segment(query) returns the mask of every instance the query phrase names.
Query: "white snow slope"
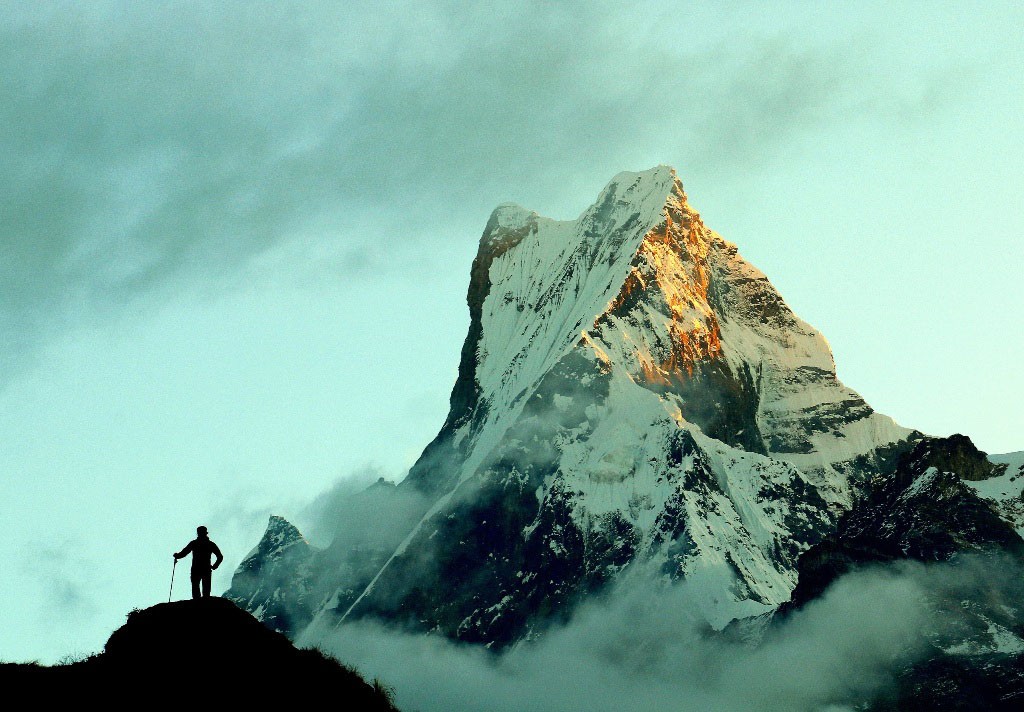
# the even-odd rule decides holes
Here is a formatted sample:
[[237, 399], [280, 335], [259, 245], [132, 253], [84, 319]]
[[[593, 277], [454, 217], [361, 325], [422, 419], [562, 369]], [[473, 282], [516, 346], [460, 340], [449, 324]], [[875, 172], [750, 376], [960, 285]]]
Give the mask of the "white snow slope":
[[987, 458], [996, 465], [1004, 465], [1005, 468], [1001, 474], [982, 481], [967, 481], [966, 484], [971, 487], [983, 498], [991, 501], [1002, 517], [1013, 524], [1018, 534], [1024, 537], [1024, 452], [991, 455]]

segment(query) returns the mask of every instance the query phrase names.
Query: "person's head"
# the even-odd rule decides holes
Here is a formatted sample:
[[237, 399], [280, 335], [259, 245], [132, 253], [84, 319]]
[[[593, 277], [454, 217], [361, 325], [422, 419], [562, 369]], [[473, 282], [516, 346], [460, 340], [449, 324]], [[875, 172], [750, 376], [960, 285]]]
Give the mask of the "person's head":
[[208, 536], [207, 526], [198, 526], [196, 532], [197, 530], [197, 536], [204, 538]]

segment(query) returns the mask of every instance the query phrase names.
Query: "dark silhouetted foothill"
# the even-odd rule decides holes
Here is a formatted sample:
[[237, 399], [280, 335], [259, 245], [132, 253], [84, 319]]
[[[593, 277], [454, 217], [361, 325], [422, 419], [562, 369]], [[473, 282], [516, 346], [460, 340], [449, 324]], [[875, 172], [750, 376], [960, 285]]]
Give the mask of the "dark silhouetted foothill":
[[72, 664], [51, 667], [19, 664], [0, 665], [0, 685], [8, 696], [18, 692], [30, 694], [34, 705], [46, 709], [59, 702], [102, 702], [105, 707], [151, 709], [202, 700], [201, 708], [217, 703], [265, 705], [270, 702], [298, 704], [319, 698], [338, 711], [395, 712], [386, 687], [368, 684], [355, 672], [317, 650], [297, 649], [284, 635], [272, 631], [226, 599], [215, 597], [163, 604], [130, 613], [127, 622], [110, 636], [103, 653]]

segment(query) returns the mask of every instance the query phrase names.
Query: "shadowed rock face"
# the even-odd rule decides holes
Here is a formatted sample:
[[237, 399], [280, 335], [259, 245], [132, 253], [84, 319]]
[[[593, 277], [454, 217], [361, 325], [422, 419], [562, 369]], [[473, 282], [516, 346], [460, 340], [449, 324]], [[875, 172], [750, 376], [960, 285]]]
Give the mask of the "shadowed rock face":
[[872, 712], [1019, 712], [1024, 706], [1024, 655], [991, 654], [969, 658], [946, 656], [935, 658], [904, 672], [900, 677], [895, 691], [866, 708]]
[[925, 562], [946, 561], [957, 554], [966, 552], [1001, 551], [1019, 555], [1024, 554], [1024, 542], [1011, 525], [1000, 516], [990, 503], [980, 498], [964, 481], [975, 481], [994, 474], [997, 468], [962, 434], [946, 438], [926, 438], [901, 457], [893, 470], [876, 476], [851, 510], [841, 518], [835, 530], [801, 556], [798, 564], [799, 580], [791, 599], [781, 610], [785, 613], [816, 598], [841, 575], [862, 566], [901, 560], [912, 560]]
[[925, 470], [932, 467], [943, 471], [956, 473], [961, 480], [977, 482], [994, 476], [1006, 468], [994, 464], [987, 459], [987, 454], [979, 450], [967, 436], [960, 434], [954, 434], [947, 438], [930, 439], [918, 446], [914, 454], [914, 465], [903, 468], [902, 477], [912, 479]]
[[210, 598], [159, 605], [130, 613], [127, 622], [111, 635], [102, 653], [73, 664], [50, 667], [34, 665], [0, 665], [0, 681], [6, 694], [18, 694], [45, 710], [54, 703], [101, 704], [115, 708], [162, 708], [180, 700], [181, 705], [244, 704], [263, 709], [268, 703], [291, 704], [304, 696], [329, 695], [335, 709], [365, 712], [394, 712], [394, 708], [385, 694], [364, 681], [359, 675], [316, 650], [299, 650], [283, 635], [270, 630], [226, 599]]

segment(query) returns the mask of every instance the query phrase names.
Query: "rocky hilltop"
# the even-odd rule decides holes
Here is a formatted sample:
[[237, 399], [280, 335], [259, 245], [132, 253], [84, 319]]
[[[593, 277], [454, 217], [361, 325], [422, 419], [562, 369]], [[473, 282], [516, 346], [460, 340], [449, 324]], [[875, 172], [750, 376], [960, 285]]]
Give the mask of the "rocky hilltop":
[[[130, 613], [126, 623], [111, 635], [102, 652], [77, 662], [49, 667], [32, 664], [0, 664], [0, 681], [6, 694], [20, 707], [52, 708], [56, 705], [96, 705], [116, 709], [158, 709], [171, 706], [176, 699], [183, 705], [241, 704], [264, 708], [269, 704], [292, 705], [299, 700], [329, 695], [334, 708], [354, 712], [396, 712], [385, 687], [367, 684], [357, 673], [316, 650], [297, 649], [284, 635], [269, 630], [225, 598], [162, 604]], [[263, 674], [273, 669], [272, 678]]]

